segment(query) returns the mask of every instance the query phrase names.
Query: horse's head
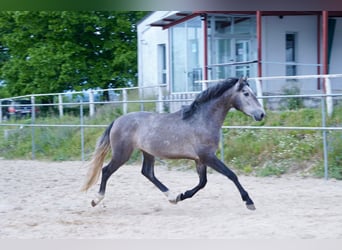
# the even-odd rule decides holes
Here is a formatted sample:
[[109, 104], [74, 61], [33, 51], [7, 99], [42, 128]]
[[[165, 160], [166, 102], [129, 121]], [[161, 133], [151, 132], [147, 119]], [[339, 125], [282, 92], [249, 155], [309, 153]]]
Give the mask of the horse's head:
[[240, 78], [238, 83], [236, 83], [234, 90], [236, 92], [234, 95], [233, 102], [232, 104], [234, 108], [242, 112], [251, 117], [257, 121], [261, 121], [265, 116], [265, 112], [263, 108], [257, 99], [255, 95], [249, 86], [249, 85], [246, 78]]

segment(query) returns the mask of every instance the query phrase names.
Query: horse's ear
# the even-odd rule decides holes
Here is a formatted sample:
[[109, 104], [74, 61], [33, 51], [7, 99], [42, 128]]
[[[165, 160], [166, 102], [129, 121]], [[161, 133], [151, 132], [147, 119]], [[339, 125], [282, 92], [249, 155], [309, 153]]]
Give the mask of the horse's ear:
[[244, 79], [245, 78], [241, 77], [240, 78], [238, 81], [238, 91], [241, 91], [244, 86]]
[[242, 84], [243, 82], [247, 82], [247, 76], [243, 77], [240, 77], [239, 80], [239, 84]]
[[238, 81], [238, 91], [241, 91], [242, 89], [245, 85], [249, 86], [249, 85], [247, 81], [247, 77], [240, 77], [240, 79]]

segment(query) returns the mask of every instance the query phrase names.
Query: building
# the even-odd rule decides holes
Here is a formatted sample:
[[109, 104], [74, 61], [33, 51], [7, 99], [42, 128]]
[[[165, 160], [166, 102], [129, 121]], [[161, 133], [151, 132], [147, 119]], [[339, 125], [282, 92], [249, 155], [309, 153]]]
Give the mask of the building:
[[[331, 74], [342, 74], [342, 11], [310, 11], [306, 12], [288, 11], [284, 12], [258, 11], [235, 12], [231, 11], [157, 11], [149, 13], [138, 25], [138, 58], [139, 86], [162, 84], [167, 84], [167, 89], [170, 95], [195, 92], [202, 90], [202, 84], [196, 80], [206, 80], [245, 76], [251, 77]], [[262, 89], [264, 93], [281, 93], [284, 88], [294, 83], [298, 85], [302, 93], [322, 93], [324, 89], [324, 82], [316, 79], [291, 81], [285, 79], [274, 81], [262, 81]], [[331, 80], [332, 91], [342, 91], [342, 85], [341, 78]]]

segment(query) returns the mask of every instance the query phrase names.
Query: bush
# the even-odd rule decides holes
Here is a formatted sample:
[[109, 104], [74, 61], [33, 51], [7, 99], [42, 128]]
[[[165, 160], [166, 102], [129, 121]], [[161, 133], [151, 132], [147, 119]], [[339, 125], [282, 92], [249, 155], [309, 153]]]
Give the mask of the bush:
[[[297, 110], [303, 108], [304, 106], [303, 98], [299, 97], [292, 97], [294, 98], [289, 98], [286, 100], [286, 104], [283, 107], [283, 108], [291, 110]], [[300, 88], [293, 83], [283, 88], [283, 90], [282, 90], [285, 95], [299, 95], [300, 93]]]

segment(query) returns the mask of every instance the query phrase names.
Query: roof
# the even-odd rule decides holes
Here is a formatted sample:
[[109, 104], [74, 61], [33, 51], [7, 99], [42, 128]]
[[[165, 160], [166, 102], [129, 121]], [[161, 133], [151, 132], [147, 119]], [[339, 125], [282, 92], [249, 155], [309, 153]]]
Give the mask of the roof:
[[189, 11], [181, 11], [179, 12], [178, 12], [169, 16], [163, 18], [150, 24], [152, 26], [159, 26], [164, 28], [170, 24], [172, 24], [179, 21], [185, 19], [183, 18], [187, 18], [193, 14], [193, 12]]
[[[170, 27], [186, 21], [194, 17], [199, 16], [206, 14], [232, 14], [255, 15], [257, 11], [179, 11], [179, 12], [163, 18], [150, 24], [151, 26], [162, 27], [164, 30]], [[261, 16], [282, 16], [305, 15], [315, 15], [317, 16], [322, 15], [322, 11], [261, 11]], [[329, 17], [342, 17], [342, 11], [329, 11]]]

